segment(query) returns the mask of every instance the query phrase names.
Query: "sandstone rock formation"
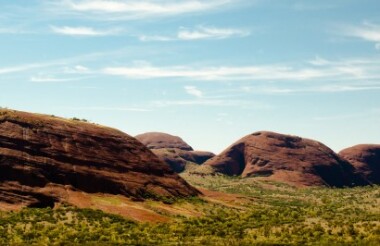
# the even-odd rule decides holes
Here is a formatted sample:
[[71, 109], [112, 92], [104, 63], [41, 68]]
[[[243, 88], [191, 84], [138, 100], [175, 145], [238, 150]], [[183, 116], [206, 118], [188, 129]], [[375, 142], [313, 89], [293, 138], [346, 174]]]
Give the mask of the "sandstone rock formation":
[[89, 193], [107, 193], [124, 195], [135, 199], [181, 196], [190, 196], [200, 194], [197, 190], [189, 185], [136, 139], [118, 130], [93, 124], [50, 116], [0, 109], [0, 203], [17, 204], [21, 203], [25, 206], [51, 206], [55, 202], [64, 200], [65, 190], [72, 189], [83, 191]]
[[340, 187], [346, 186], [363, 185], [368, 184], [365, 179], [354, 173], [354, 167], [349, 163], [341, 158], [330, 149], [321, 143], [311, 140], [293, 136], [264, 131], [254, 133], [243, 138], [232, 145], [219, 155], [207, 161], [204, 165], [210, 165], [218, 172], [230, 175], [240, 175], [244, 177], [252, 176], [291, 184], [299, 186], [318, 186], [322, 185]]
[[370, 144], [360, 144], [362, 145], [357, 145], [343, 150], [339, 152], [339, 155], [349, 161], [355, 168], [357, 173], [362, 175], [369, 181], [374, 184], [380, 184], [380, 145]]
[[179, 173], [184, 171], [188, 166], [193, 164], [198, 165], [203, 164], [207, 160], [216, 155], [210, 152], [200, 151], [193, 151], [193, 148], [184, 141], [179, 137], [164, 133], [156, 132], [151, 132], [135, 136], [135, 138], [142, 142], [144, 144], [155, 154], [162, 160], [168, 164], [174, 171]]
[[135, 136], [136, 140], [137, 139], [150, 149], [174, 148], [183, 150], [188, 151], [193, 151], [193, 148], [190, 146], [179, 137], [164, 133], [158, 132], [150, 132], [142, 134]]

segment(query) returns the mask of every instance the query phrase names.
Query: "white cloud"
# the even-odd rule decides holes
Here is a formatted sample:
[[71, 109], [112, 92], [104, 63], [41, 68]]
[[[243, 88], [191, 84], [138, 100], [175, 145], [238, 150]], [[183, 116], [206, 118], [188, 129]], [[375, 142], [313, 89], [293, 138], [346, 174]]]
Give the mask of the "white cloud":
[[329, 65], [330, 63], [329, 61], [318, 56], [316, 56], [313, 60], [309, 61], [309, 63], [315, 66], [320, 66]]
[[55, 33], [63, 35], [74, 36], [100, 36], [115, 35], [117, 34], [121, 31], [117, 29], [107, 30], [97, 30], [91, 27], [73, 27], [65, 26], [61, 27], [51, 26], [52, 31]]
[[102, 73], [110, 75], [123, 76], [127, 78], [140, 79], [171, 78], [176, 78], [211, 81], [224, 80], [239, 80], [280, 81], [303, 81], [319, 79], [341, 80], [344, 79], [350, 80], [355, 79], [373, 79], [380, 78], [380, 74], [374, 65], [380, 62], [375, 63], [363, 64], [359, 61], [355, 62], [337, 62], [333, 63], [328, 66], [314, 66], [310, 67], [305, 65], [296, 67], [289, 65], [277, 65], [251, 66], [244, 66], [234, 67], [230, 66], [208, 67], [177, 66], [165, 67], [158, 67], [147, 64], [139, 66], [113, 67], [103, 68]]
[[247, 36], [250, 34], [248, 31], [239, 29], [225, 28], [221, 28], [209, 27], [201, 26], [193, 30], [188, 30], [190, 29], [183, 28], [179, 31], [177, 35], [178, 39], [183, 40], [189, 40], [210, 39], [224, 39], [234, 37], [242, 37]]
[[273, 108], [272, 106], [258, 102], [255, 102], [250, 100], [246, 100], [228, 99], [230, 100], [215, 99], [202, 98], [202, 99], [188, 100], [184, 100], [162, 101], [154, 101], [152, 106], [159, 107], [182, 106], [202, 106], [225, 107], [246, 107], [258, 109], [269, 109]]
[[69, 67], [65, 67], [63, 70], [64, 73], [73, 74], [87, 74], [91, 72], [91, 71], [88, 67], [81, 65], [75, 65], [77, 66]]
[[102, 107], [74, 107], [76, 108], [68, 107], [64, 109], [87, 111], [120, 111], [139, 112], [148, 112], [152, 110], [150, 110], [145, 108], [131, 107], [106, 107], [100, 106]]
[[250, 35], [250, 32], [246, 30], [233, 28], [219, 28], [213, 27], [199, 26], [192, 29], [181, 27], [179, 31], [178, 31], [176, 35], [169, 36], [157, 35], [150, 36], [146, 35], [139, 36], [140, 41], [160, 41], [164, 42], [171, 41], [186, 40], [184, 41], [191, 40], [195, 40], [218, 39], [224, 39], [231, 38], [244, 37]]
[[29, 31], [25, 31], [25, 30], [18, 27], [9, 27], [5, 28], [0, 28], [0, 34], [30, 34], [34, 32]]
[[0, 68], [0, 74], [6, 74], [20, 72], [33, 69], [40, 68], [48, 66], [50, 66], [50, 64], [36, 63], [30, 63], [32, 64], [17, 65], [19, 66], [6, 67]]
[[42, 75], [38, 75], [36, 76], [32, 76], [30, 79], [31, 82], [42, 83], [62, 82], [73, 81], [80, 80], [84, 78], [57, 78], [52, 76]]
[[65, 8], [69, 11], [73, 11], [78, 13], [86, 13], [90, 12], [94, 14], [103, 15], [107, 15], [112, 18], [135, 19], [156, 16], [171, 16], [184, 14], [201, 12], [217, 8], [223, 6], [232, 2], [232, 0], [210, 0], [206, 1], [194, 0], [177, 1], [173, 0], [112, 0], [67, 0], [62, 3], [52, 3], [58, 7]]
[[283, 87], [267, 86], [244, 86], [240, 88], [243, 92], [257, 94], [280, 95], [307, 93], [327, 93], [348, 92], [369, 91], [380, 90], [380, 85], [372, 84], [374, 85], [366, 85], [360, 86], [362, 85], [339, 84], [334, 85], [330, 85], [308, 86], [299, 86], [298, 88], [282, 86]]
[[186, 91], [189, 95], [190, 95], [200, 98], [204, 97], [203, 96], [203, 92], [194, 86], [186, 86], [184, 87]]
[[378, 45], [380, 42], [380, 26], [368, 22], [364, 22], [363, 25], [359, 26], [346, 26], [342, 28], [343, 32], [343, 34], [347, 36], [354, 37], [362, 39], [366, 41], [373, 42], [375, 43], [375, 46], [378, 50]]

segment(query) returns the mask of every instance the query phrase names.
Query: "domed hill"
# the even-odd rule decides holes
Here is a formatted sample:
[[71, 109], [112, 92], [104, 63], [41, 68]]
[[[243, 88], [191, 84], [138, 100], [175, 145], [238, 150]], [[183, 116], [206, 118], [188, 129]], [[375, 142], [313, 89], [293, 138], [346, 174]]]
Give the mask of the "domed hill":
[[311, 140], [298, 137], [263, 131], [251, 134], [243, 138], [232, 145], [219, 155], [207, 161], [205, 164], [210, 166], [218, 172], [230, 175], [240, 175], [245, 178], [250, 176], [292, 184], [298, 186], [318, 186], [322, 185], [338, 187], [369, 184], [360, 176], [355, 174], [353, 166], [346, 161], [342, 159], [330, 149], [321, 143]]
[[140, 199], [147, 197], [157, 197], [191, 196], [199, 194], [197, 190], [189, 185], [136, 139], [118, 130], [87, 123], [50, 116], [7, 110], [0, 110], [0, 203], [17, 204], [22, 203], [27, 206], [50, 206], [57, 201], [64, 201], [66, 195], [64, 191], [70, 188], [90, 193], [102, 193], [119, 194], [133, 198]]
[[158, 132], [150, 132], [142, 134], [135, 136], [136, 140], [137, 139], [150, 149], [174, 148], [183, 150], [188, 151], [193, 151], [193, 148], [190, 146], [184, 141], [179, 137], [164, 133]]
[[212, 152], [198, 151], [193, 151], [192, 147], [179, 137], [171, 135], [166, 133], [154, 132], [150, 132], [135, 136], [135, 138], [142, 142], [144, 144], [155, 154], [162, 160], [168, 164], [174, 171], [179, 173], [184, 171], [189, 165], [199, 165], [203, 163], [207, 160], [215, 156]]
[[380, 184], [380, 145], [375, 145], [364, 144], [360, 145], [357, 145], [343, 150], [339, 152], [339, 155], [347, 160], [356, 168], [356, 172], [365, 176], [371, 183], [376, 184]]

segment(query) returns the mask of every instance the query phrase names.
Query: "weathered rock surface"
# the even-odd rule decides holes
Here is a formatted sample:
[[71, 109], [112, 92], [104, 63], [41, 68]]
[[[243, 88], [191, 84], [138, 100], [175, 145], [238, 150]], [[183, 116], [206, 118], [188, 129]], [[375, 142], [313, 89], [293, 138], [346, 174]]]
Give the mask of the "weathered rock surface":
[[319, 142], [294, 136], [280, 134], [266, 131], [251, 134], [243, 138], [232, 145], [219, 155], [207, 161], [204, 165], [210, 165], [218, 172], [230, 175], [240, 175], [243, 177], [254, 176], [276, 181], [283, 182], [299, 186], [321, 186], [321, 185], [338, 187], [360, 185], [364, 185], [369, 183], [362, 177], [354, 173], [354, 167], [349, 163], [341, 158], [326, 146]]
[[149, 132], [135, 136], [135, 138], [142, 142], [145, 145], [157, 156], [163, 161], [167, 163], [174, 171], [178, 173], [182, 172], [190, 165], [198, 165], [202, 164], [209, 159], [216, 155], [212, 153], [204, 151], [194, 151], [192, 147], [179, 137], [171, 135], [166, 133], [154, 132]]
[[380, 145], [372, 144], [360, 144], [362, 145], [357, 145], [343, 150], [339, 152], [339, 155], [349, 161], [355, 168], [356, 172], [362, 175], [367, 178], [367, 180], [374, 184], [380, 184]]
[[136, 139], [120, 131], [106, 127], [55, 117], [8, 110], [0, 110], [0, 203], [17, 204], [21, 203], [26, 206], [51, 206], [54, 202], [65, 200], [64, 189], [73, 189], [91, 193], [102, 193], [119, 194], [133, 198], [142, 199], [146, 197], [175, 196], [190, 196], [200, 194], [197, 190], [189, 185]]
[[193, 151], [193, 148], [190, 146], [184, 141], [179, 137], [164, 133], [158, 132], [150, 132], [142, 134], [135, 136], [136, 140], [137, 139], [150, 149], [174, 148], [183, 150], [188, 151]]

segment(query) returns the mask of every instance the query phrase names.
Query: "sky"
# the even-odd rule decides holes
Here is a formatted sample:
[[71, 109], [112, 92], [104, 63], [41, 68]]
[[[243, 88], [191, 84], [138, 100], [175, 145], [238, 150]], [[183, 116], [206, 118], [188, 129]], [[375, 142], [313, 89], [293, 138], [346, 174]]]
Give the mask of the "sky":
[[380, 143], [380, 2], [376, 0], [280, 0], [72, 0], [0, 0], [0, 106], [18, 110], [81, 118], [119, 129], [133, 136], [145, 132], [158, 131], [180, 136], [195, 149], [212, 151], [218, 153], [245, 135], [261, 130], [265, 130], [311, 138], [322, 142], [336, 151], [360, 143]]

